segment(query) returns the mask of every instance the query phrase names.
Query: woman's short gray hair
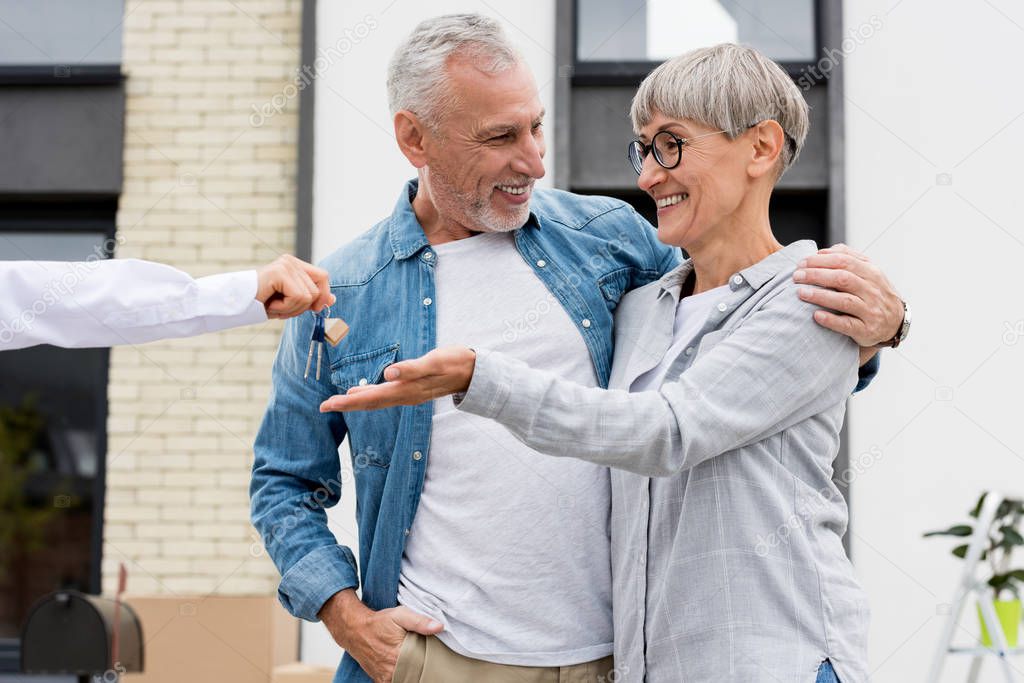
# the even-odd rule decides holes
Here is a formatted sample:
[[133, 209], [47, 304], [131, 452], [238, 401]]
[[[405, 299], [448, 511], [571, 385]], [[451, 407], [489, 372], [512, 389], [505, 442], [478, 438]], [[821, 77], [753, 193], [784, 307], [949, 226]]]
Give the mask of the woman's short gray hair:
[[519, 53], [508, 40], [499, 23], [491, 18], [475, 13], [464, 13], [440, 16], [422, 21], [396, 50], [388, 66], [387, 83], [389, 105], [392, 116], [400, 110], [410, 110], [431, 127], [436, 127], [442, 114], [448, 111], [456, 104], [454, 95], [448, 85], [447, 61], [455, 54], [471, 59], [477, 67], [488, 73], [500, 73], [515, 66], [520, 60]]
[[726, 132], [733, 139], [751, 126], [766, 120], [775, 120], [786, 134], [786, 144], [781, 155], [779, 177], [796, 161], [806, 138], [809, 127], [808, 105], [790, 76], [776, 63], [750, 47], [727, 43], [691, 51], [662, 63], [644, 79], [633, 99], [630, 114], [633, 127], [638, 134], [658, 113], [676, 119], [688, 119]]

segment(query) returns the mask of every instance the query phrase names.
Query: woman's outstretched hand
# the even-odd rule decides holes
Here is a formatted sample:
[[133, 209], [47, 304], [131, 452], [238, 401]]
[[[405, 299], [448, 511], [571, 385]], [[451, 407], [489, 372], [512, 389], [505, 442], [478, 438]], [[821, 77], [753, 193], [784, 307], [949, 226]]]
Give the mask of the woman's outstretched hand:
[[384, 376], [385, 382], [381, 384], [351, 387], [346, 394], [333, 396], [320, 404], [320, 412], [344, 412], [379, 409], [402, 405], [416, 405], [447, 395], [467, 390], [473, 375], [476, 355], [472, 349], [461, 347], [448, 347], [431, 351], [420, 358], [398, 362], [385, 369]]

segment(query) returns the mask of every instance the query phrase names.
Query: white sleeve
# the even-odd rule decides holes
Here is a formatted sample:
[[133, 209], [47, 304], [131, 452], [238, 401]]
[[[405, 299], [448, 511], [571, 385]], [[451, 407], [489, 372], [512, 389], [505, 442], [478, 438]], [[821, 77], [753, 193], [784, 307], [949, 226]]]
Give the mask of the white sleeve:
[[41, 344], [69, 347], [98, 347], [143, 343], [159, 339], [190, 336], [267, 320], [264, 306], [256, 300], [257, 276], [256, 271], [243, 271], [194, 279], [184, 272], [163, 264], [131, 259], [73, 262], [0, 261], [0, 350], [11, 350]]

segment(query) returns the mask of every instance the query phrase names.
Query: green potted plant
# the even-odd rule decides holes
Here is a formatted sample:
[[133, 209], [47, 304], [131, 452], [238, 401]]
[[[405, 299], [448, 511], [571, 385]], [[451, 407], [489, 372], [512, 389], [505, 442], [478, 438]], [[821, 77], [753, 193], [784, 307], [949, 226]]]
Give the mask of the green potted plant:
[[[1013, 550], [1018, 546], [1024, 546], [1024, 537], [1016, 530], [1024, 513], [1024, 501], [1014, 500], [1002, 500], [987, 536], [987, 543], [980, 560], [988, 562], [992, 574], [987, 583], [994, 592], [995, 609], [1009, 647], [1017, 647], [1022, 614], [1021, 591], [1024, 586], [1024, 569], [1010, 569], [1010, 561]], [[925, 533], [924, 537], [947, 536], [966, 538], [974, 535], [974, 527], [970, 524], [957, 524], [947, 529]], [[992, 640], [978, 606], [981, 625], [982, 646], [992, 647]], [[974, 508], [968, 515], [977, 521], [988, 492], [981, 495]], [[963, 559], [968, 549], [968, 543], [953, 547], [952, 554]]]

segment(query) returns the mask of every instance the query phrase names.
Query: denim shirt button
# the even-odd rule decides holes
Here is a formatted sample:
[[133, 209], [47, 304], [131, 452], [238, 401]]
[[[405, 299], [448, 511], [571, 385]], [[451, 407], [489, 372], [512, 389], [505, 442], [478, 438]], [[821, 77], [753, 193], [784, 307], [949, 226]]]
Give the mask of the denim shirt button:
[[543, 259], [541, 259], [536, 262], [537, 267], [544, 268], [546, 265], [546, 261]]
[[584, 328], [590, 328], [592, 322], [588, 319], [583, 319], [581, 323]]
[[424, 297], [423, 304], [426, 306], [430, 306], [432, 303], [432, 299], [429, 297], [425, 298]]
[[358, 383], [361, 386], [365, 386], [369, 383], [368, 382], [367, 378], [361, 378]]
[[415, 451], [412, 455], [413, 459], [418, 461], [422, 459], [422, 453], [419, 451]]
[[430, 251], [425, 251], [423, 255], [424, 260], [429, 260], [433, 258], [433, 253]]
[[410, 534], [410, 531], [407, 527], [404, 531], [404, 535], [407, 536]]

